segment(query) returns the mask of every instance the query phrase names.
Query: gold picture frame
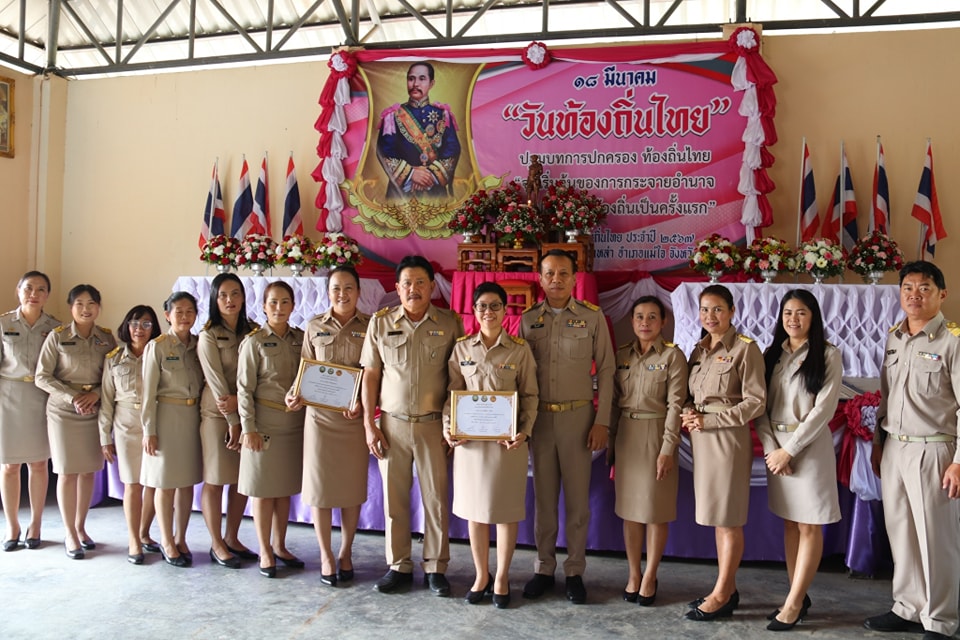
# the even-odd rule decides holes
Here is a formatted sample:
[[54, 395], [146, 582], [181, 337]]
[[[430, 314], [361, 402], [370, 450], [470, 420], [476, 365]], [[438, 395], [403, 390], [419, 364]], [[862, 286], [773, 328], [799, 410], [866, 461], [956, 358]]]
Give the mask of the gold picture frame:
[[0, 157], [14, 158], [14, 144], [15, 104], [14, 95], [15, 83], [14, 79], [0, 76]]
[[302, 358], [294, 388], [294, 394], [302, 396], [304, 404], [316, 407], [340, 412], [353, 410], [357, 404], [362, 375], [362, 369]]
[[451, 436], [456, 439], [465, 440], [511, 440], [517, 433], [518, 392], [514, 391], [474, 391], [456, 390], [451, 392]]

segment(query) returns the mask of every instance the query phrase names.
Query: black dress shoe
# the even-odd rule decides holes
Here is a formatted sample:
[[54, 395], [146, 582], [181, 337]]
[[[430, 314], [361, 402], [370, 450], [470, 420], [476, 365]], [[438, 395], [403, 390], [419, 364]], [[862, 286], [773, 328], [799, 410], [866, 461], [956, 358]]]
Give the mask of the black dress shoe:
[[[812, 606], [812, 601], [806, 593], [803, 599], [801, 610], [798, 617], [802, 619], [806, 617], [809, 610]], [[780, 612], [780, 608], [776, 609], [767, 616], [767, 620], [774, 620]]]
[[233, 548], [227, 545], [227, 549], [233, 554], [239, 558], [243, 560], [258, 560], [259, 558], [258, 554], [248, 550], [242, 550]]
[[701, 597], [687, 603], [687, 607], [690, 609], [696, 608], [706, 600], [706, 597]]
[[323, 585], [334, 587], [337, 585], [338, 579], [338, 574], [334, 573], [335, 574], [321, 574], [320, 581]]
[[141, 542], [141, 548], [143, 552], [156, 553], [161, 553], [161, 548], [159, 544], [154, 542]]
[[288, 558], [275, 554], [275, 557], [283, 564], [288, 567], [293, 568], [305, 568], [305, 563], [294, 555]]
[[3, 541], [2, 546], [4, 552], [8, 552], [13, 551], [17, 549], [19, 545], [19, 537]]
[[464, 598], [465, 601], [470, 604], [479, 604], [485, 595], [492, 592], [493, 579], [491, 574], [488, 573], [488, 579], [486, 585], [478, 591], [468, 590]]
[[789, 623], [781, 621], [775, 618], [771, 621], [769, 623], [766, 628], [770, 631], [787, 631], [791, 630], [803, 619], [798, 615], [797, 619]]
[[81, 540], [81, 548], [85, 550], [96, 550], [96, 544], [93, 540], [89, 539]]
[[386, 574], [375, 583], [374, 589], [382, 593], [391, 593], [396, 591], [401, 587], [410, 585], [413, 581], [413, 577], [412, 573], [403, 573], [390, 569]]
[[259, 571], [260, 575], [271, 579], [276, 577], [276, 564], [268, 567], [259, 566]]
[[886, 632], [900, 632], [923, 633], [923, 628], [921, 624], [907, 620], [899, 616], [891, 610], [884, 614], [867, 618], [864, 622], [864, 627], [875, 631]]
[[587, 595], [585, 587], [581, 576], [568, 576], [565, 581], [566, 591], [566, 596], [569, 601], [574, 604], [585, 604]]
[[84, 550], [82, 548], [70, 549], [66, 546], [66, 541], [64, 547], [66, 556], [71, 559], [83, 559], [85, 556]]
[[951, 640], [952, 636], [950, 636], [929, 630], [924, 631], [923, 640]]
[[636, 603], [639, 595], [639, 590], [632, 592], [624, 590], [622, 594], [623, 600], [630, 603]]
[[715, 611], [709, 612], [702, 611], [698, 606], [686, 614], [687, 619], [695, 621], [712, 621], [720, 618], [732, 616], [733, 612], [737, 608], [739, 601], [739, 596], [736, 590], [731, 597], [725, 604]]
[[218, 557], [213, 548], [210, 548], [209, 553], [211, 561], [225, 568], [238, 569], [240, 568], [240, 561], [235, 557], [231, 555], [225, 560]]
[[25, 538], [25, 547], [32, 550], [40, 547], [41, 543], [41, 539], [39, 537], [35, 538]]
[[142, 565], [144, 562], [144, 554], [141, 552], [134, 554], [128, 554], [127, 559], [128, 562], [135, 565]]
[[639, 606], [647, 607], [652, 606], [655, 602], [657, 594], [658, 588], [658, 579], [655, 582], [655, 590], [653, 594], [649, 596], [645, 596], [639, 595], [639, 590], [638, 593], [637, 602]]
[[355, 576], [354, 569], [342, 569], [338, 570], [337, 575], [338, 580], [342, 582], [349, 582], [353, 580]]
[[555, 579], [553, 575], [535, 573], [533, 577], [526, 583], [523, 589], [522, 596], [528, 599], [535, 599], [540, 597], [545, 593], [548, 588], [553, 588], [555, 584]]
[[492, 596], [494, 606], [498, 609], [508, 609], [511, 598], [509, 591], [508, 593], [503, 595], [494, 593]]
[[180, 554], [175, 557], [168, 556], [163, 548], [161, 547], [160, 551], [163, 558], [166, 563], [172, 566], [180, 568], [184, 568], [188, 566], [183, 554]]
[[424, 579], [425, 584], [433, 594], [439, 597], [448, 597], [451, 593], [450, 585], [444, 574], [435, 572], [425, 574]]
[[[192, 566], [193, 562], [193, 556], [192, 552], [188, 551], [180, 551], [180, 557], [182, 557], [187, 567]], [[178, 550], [179, 552], [179, 547]]]

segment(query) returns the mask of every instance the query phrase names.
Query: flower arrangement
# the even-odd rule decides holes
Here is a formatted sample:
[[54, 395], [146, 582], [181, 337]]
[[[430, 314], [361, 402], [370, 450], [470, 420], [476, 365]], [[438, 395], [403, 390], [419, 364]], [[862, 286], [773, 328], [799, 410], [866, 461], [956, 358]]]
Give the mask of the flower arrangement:
[[695, 272], [710, 274], [729, 272], [735, 270], [742, 260], [739, 250], [736, 245], [726, 238], [715, 233], [698, 243], [690, 259], [689, 265]]
[[603, 221], [607, 215], [607, 207], [600, 198], [561, 180], [549, 185], [540, 199], [545, 221], [550, 228], [556, 228], [566, 231], [576, 231], [580, 233], [587, 233]]
[[235, 263], [238, 267], [242, 266], [261, 271], [273, 265], [276, 244], [268, 235], [252, 234], [240, 239]]
[[867, 276], [871, 273], [893, 271], [901, 269], [904, 263], [903, 253], [892, 239], [876, 229], [870, 234], [860, 239], [856, 244], [851, 252], [847, 261], [847, 267], [862, 276]]
[[200, 260], [209, 264], [223, 266], [227, 267], [235, 265], [240, 245], [240, 242], [236, 239], [223, 234], [219, 234], [210, 238], [202, 247], [201, 252]]
[[845, 271], [846, 253], [842, 246], [830, 239], [818, 238], [804, 243], [799, 247], [796, 256], [791, 262], [791, 269], [798, 273], [808, 273], [818, 282], [825, 278], [840, 275]]
[[483, 232], [484, 227], [494, 219], [497, 212], [496, 199], [496, 191], [489, 191], [481, 189], [465, 200], [460, 206], [455, 209], [447, 226], [456, 233], [467, 234], [478, 234]]
[[524, 241], [536, 239], [543, 229], [541, 220], [535, 208], [525, 203], [509, 202], [500, 212], [494, 224], [494, 228], [502, 234], [501, 238], [506, 241], [512, 241], [515, 247], [521, 247]]
[[784, 241], [774, 237], [756, 238], [745, 251], [743, 258], [743, 271], [748, 274], [763, 274], [763, 272], [778, 272], [788, 270], [788, 263], [794, 252], [791, 246]]
[[278, 266], [290, 266], [294, 265], [314, 267], [315, 259], [315, 254], [313, 242], [309, 238], [298, 235], [288, 235], [283, 238], [283, 240], [276, 245], [274, 256], [274, 263]]
[[362, 258], [359, 245], [356, 240], [340, 232], [328, 232], [315, 245], [316, 260], [315, 265], [320, 268], [331, 268], [339, 266], [355, 266], [361, 262]]

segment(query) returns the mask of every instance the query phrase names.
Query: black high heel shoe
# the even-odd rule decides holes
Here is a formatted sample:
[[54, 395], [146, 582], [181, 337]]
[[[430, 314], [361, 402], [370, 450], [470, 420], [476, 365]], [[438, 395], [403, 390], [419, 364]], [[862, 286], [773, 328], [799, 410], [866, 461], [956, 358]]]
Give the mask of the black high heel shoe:
[[185, 558], [182, 553], [174, 557], [168, 556], [165, 551], [161, 545], [160, 552], [165, 562], [170, 565], [176, 567], [180, 568], [184, 568], [188, 566]]
[[[805, 618], [809, 610], [812, 606], [812, 602], [808, 595], [805, 594], [799, 616], [800, 619]], [[781, 610], [777, 608], [767, 616], [767, 620], [774, 620]]]
[[465, 601], [470, 604], [479, 604], [487, 593], [492, 593], [493, 585], [493, 580], [492, 575], [488, 572], [488, 580], [486, 586], [482, 589], [478, 591], [468, 590], [464, 598]]
[[649, 596], [645, 596], [639, 595], [639, 590], [637, 593], [637, 604], [640, 606], [648, 607], [653, 605], [656, 599], [658, 588], [658, 580], [655, 580], [655, 590], [653, 594]]
[[350, 569], [339, 569], [337, 573], [337, 577], [340, 582], [349, 582], [353, 580], [355, 576], [354, 569], [352, 568]]
[[276, 565], [274, 564], [273, 566], [265, 567], [259, 566], [259, 573], [263, 576], [267, 578], [276, 578]]
[[686, 618], [695, 621], [711, 621], [725, 617], [731, 617], [734, 611], [738, 607], [739, 601], [739, 595], [736, 590], [724, 605], [715, 611], [709, 612], [702, 611], [698, 606], [691, 611], [687, 612]]
[[231, 555], [226, 559], [221, 559], [216, 553], [212, 547], [208, 550], [211, 561], [225, 568], [238, 569], [241, 567], [239, 559]]
[[494, 606], [498, 609], [508, 609], [511, 599], [510, 593], [509, 592], [503, 595], [494, 593], [492, 595], [492, 599]]
[[284, 566], [292, 568], [305, 568], [305, 563], [301, 560], [295, 556], [285, 557], [275, 553], [275, 556]]
[[639, 595], [639, 590], [632, 592], [624, 590], [622, 594], [623, 600], [630, 603], [636, 603]]
[[324, 585], [332, 587], [336, 587], [338, 582], [338, 573], [328, 574], [321, 574], [320, 581]]
[[790, 623], [782, 622], [775, 618], [766, 626], [767, 630], [772, 631], [787, 631], [791, 630], [802, 620], [802, 616], [798, 615], [797, 619]]

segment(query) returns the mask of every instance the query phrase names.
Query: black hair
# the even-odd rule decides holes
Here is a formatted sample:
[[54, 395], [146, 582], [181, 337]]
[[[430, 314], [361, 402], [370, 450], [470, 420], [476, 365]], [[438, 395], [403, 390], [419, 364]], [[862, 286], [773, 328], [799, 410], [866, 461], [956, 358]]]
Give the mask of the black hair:
[[235, 332], [237, 336], [243, 336], [250, 332], [252, 326], [248, 318], [247, 313], [245, 290], [242, 282], [238, 276], [232, 273], [221, 273], [214, 277], [211, 286], [209, 297], [209, 320], [210, 326], [224, 326], [222, 316], [219, 309], [218, 298], [219, 292], [224, 283], [229, 282], [235, 282], [240, 288], [243, 298], [238, 318]]
[[431, 81], [433, 81], [435, 77], [435, 73], [433, 65], [431, 63], [424, 61], [419, 62], [415, 62], [409, 66], [407, 72], [407, 76], [409, 76], [413, 68], [417, 66], [422, 66], [426, 67], [428, 71], [428, 75]]
[[264, 302], [266, 301], [269, 291], [275, 288], [282, 288], [289, 294], [292, 302], [295, 302], [295, 295], [291, 286], [287, 283], [281, 280], [277, 280], [268, 284], [264, 290]]
[[132, 339], [128, 325], [130, 321], [142, 318], [148, 315], [152, 325], [150, 339], [151, 340], [159, 336], [161, 332], [158, 316], [153, 308], [147, 305], [136, 305], [127, 312], [117, 329], [118, 338], [123, 342], [130, 344]]
[[473, 305], [476, 305], [479, 298], [486, 293], [492, 293], [496, 294], [505, 306], [507, 303], [507, 294], [504, 288], [495, 282], [491, 281], [479, 283], [474, 290], [472, 296], [472, 301]]
[[25, 282], [27, 280], [31, 278], [38, 277], [43, 278], [47, 286], [48, 293], [52, 291], [52, 285], [49, 277], [44, 273], [36, 270], [32, 270], [27, 272], [22, 276], [18, 282], [17, 289], [19, 289]]
[[544, 260], [548, 257], [564, 257], [570, 260], [573, 273], [577, 273], [577, 261], [576, 257], [573, 253], [560, 249], [550, 249], [540, 258], [541, 272], [542, 274], [542, 265]]
[[163, 304], [163, 310], [166, 312], [170, 312], [176, 303], [183, 300], [187, 300], [192, 304], [195, 311], [197, 311], [198, 307], [196, 299], [191, 293], [184, 291], [175, 291], [165, 301]]
[[946, 290], [945, 278], [941, 270], [934, 264], [927, 261], [918, 260], [905, 264], [899, 272], [899, 283], [902, 285], [905, 276], [916, 273], [929, 278], [933, 281], [936, 287], [941, 290]]
[[358, 273], [354, 267], [347, 265], [340, 265], [330, 270], [328, 274], [328, 282], [332, 280], [332, 276], [337, 273], [346, 273], [352, 276], [356, 282], [358, 291], [360, 287], [360, 278]]
[[101, 294], [93, 285], [87, 284], [80, 284], [73, 287], [68, 293], [67, 300], [67, 304], [72, 305], [77, 298], [84, 293], [89, 294], [93, 301], [99, 305], [101, 304]]
[[419, 268], [424, 269], [427, 273], [430, 281], [433, 282], [435, 277], [434, 269], [430, 263], [425, 257], [418, 255], [408, 255], [401, 259], [396, 268], [396, 282], [399, 283], [402, 271], [408, 268]]
[[778, 318], [774, 332], [773, 341], [764, 354], [766, 383], [769, 389], [772, 373], [783, 352], [783, 343], [787, 340], [788, 336], [783, 325], [783, 314], [787, 302], [796, 299], [810, 310], [811, 318], [808, 340], [808, 352], [795, 374], [802, 377], [807, 392], [815, 396], [823, 386], [826, 374], [826, 359], [825, 355], [826, 343], [822, 313], [818, 301], [809, 291], [802, 289], [792, 289], [786, 293], [781, 301]]
[[666, 309], [664, 304], [657, 296], [651, 295], [644, 295], [634, 301], [630, 308], [631, 310], [631, 316], [635, 313], [636, 307], [642, 304], [653, 304], [657, 306], [660, 312], [661, 320], [666, 320]]

